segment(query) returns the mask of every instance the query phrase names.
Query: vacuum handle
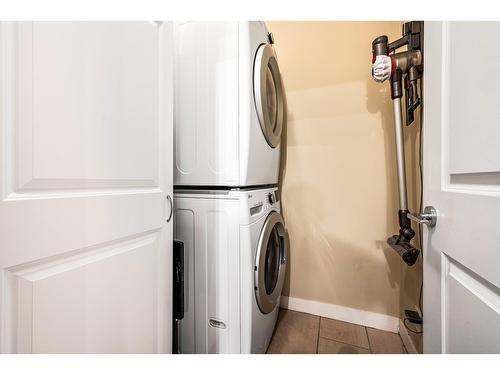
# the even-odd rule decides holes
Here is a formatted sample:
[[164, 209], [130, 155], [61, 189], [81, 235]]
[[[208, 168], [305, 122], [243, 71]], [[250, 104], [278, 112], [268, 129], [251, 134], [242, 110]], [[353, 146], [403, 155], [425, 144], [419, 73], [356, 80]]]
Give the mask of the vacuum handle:
[[388, 37], [384, 35], [382, 35], [373, 40], [372, 45], [372, 55], [373, 59], [372, 63], [375, 62], [376, 57], [380, 55], [389, 55], [388, 41]]
[[[389, 57], [388, 40], [387, 36], [383, 35], [374, 39], [372, 43], [372, 75], [373, 79], [377, 82], [383, 82], [390, 78], [393, 71], [393, 60]], [[381, 58], [377, 57], [381, 56]]]

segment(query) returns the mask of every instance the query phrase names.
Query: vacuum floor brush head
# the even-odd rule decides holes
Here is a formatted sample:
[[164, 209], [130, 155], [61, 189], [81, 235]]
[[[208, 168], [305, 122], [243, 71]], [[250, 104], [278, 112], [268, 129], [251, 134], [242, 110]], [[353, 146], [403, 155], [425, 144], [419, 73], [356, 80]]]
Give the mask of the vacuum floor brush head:
[[415, 263], [419, 256], [420, 250], [416, 248], [408, 242], [406, 241], [398, 235], [395, 235], [388, 238], [387, 242], [391, 247], [393, 249], [399, 254], [405, 263], [411, 266]]

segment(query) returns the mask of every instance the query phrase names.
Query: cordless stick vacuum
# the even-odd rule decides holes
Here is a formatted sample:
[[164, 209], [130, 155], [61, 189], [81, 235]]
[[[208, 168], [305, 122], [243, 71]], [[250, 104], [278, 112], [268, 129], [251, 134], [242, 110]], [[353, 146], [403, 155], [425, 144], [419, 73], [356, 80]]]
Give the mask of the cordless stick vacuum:
[[[416, 233], [412, 229], [408, 210], [406, 180], [403, 127], [402, 104], [403, 88], [405, 92], [406, 114], [406, 126], [410, 125], [414, 119], [414, 112], [420, 104], [417, 81], [422, 77], [423, 60], [422, 55], [423, 21], [413, 21], [403, 24], [403, 37], [389, 44], [386, 35], [377, 37], [372, 43], [373, 58], [372, 63], [372, 75], [375, 81], [383, 82], [390, 78], [391, 88], [391, 96], [393, 103], [395, 136], [396, 140], [397, 169], [399, 194], [399, 210], [398, 214], [400, 230], [398, 235], [388, 237], [387, 242], [402, 258], [409, 266], [413, 265], [419, 256], [420, 250], [414, 247], [410, 242]], [[395, 50], [407, 45], [407, 51], [395, 53]]]

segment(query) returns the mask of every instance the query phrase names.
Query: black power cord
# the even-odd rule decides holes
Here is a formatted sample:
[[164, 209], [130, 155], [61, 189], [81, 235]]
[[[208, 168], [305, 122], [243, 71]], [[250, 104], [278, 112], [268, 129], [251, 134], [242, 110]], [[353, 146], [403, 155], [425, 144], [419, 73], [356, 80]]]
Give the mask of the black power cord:
[[[420, 197], [419, 212], [423, 212], [423, 154], [422, 150], [423, 140], [423, 102], [420, 113], [420, 119], [419, 148], [419, 163], [420, 185]], [[423, 263], [424, 254], [423, 251], [423, 228], [422, 224], [419, 224], [419, 245], [421, 250], [422, 262]], [[423, 274], [422, 278], [419, 295], [419, 306], [420, 312], [423, 316], [422, 300], [423, 294]], [[423, 89], [422, 78], [420, 84], [421, 97], [423, 97]]]
[[[418, 150], [419, 175], [420, 183], [420, 189], [419, 212], [423, 212], [423, 161], [422, 163], [423, 155], [422, 149], [423, 139], [423, 98], [422, 101], [419, 122], [420, 128]], [[420, 287], [418, 303], [420, 312], [423, 316], [422, 302], [423, 292], [423, 274], [422, 279]], [[419, 224], [419, 246], [421, 250], [422, 262], [424, 257], [423, 250], [423, 245], [422, 224]], [[419, 331], [414, 330], [407, 325], [408, 318], [404, 318], [403, 323], [406, 329], [411, 332], [417, 334], [423, 334], [423, 329]], [[423, 84], [421, 78], [420, 83], [420, 92], [422, 98], [423, 96]]]
[[[419, 212], [423, 212], [423, 153], [422, 149], [423, 143], [423, 108], [424, 104], [423, 93], [423, 78], [421, 78], [420, 83], [420, 94], [422, 101], [419, 121], [420, 125], [419, 141], [419, 166], [420, 188], [420, 193]], [[421, 252], [422, 260], [422, 268], [424, 255], [423, 250], [423, 228], [422, 224], [419, 224], [419, 244]], [[419, 295], [419, 306], [420, 312], [423, 316], [422, 300], [423, 294], [423, 273], [421, 283]]]

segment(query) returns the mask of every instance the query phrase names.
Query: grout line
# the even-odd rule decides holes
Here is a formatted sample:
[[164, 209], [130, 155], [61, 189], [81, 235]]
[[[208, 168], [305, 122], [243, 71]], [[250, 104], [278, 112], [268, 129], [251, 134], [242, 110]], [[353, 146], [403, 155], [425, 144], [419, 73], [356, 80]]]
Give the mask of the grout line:
[[[367, 327], [362, 324], [354, 323], [344, 320], [332, 318], [326, 317], [323, 318], [327, 319], [340, 322], [342, 323], [346, 323], [347, 324], [362, 327]], [[392, 332], [390, 331], [380, 330], [386, 332]], [[376, 329], [378, 328], [373, 328]]]
[[[360, 326], [364, 328], [368, 343], [368, 348], [345, 342], [327, 337], [323, 337], [320, 333], [321, 331], [321, 327], [322, 319], [329, 319], [331, 318], [326, 318], [319, 315], [303, 313], [303, 314], [315, 316], [319, 318], [318, 322], [317, 331], [316, 350], [316, 354], [319, 354], [319, 342], [320, 338], [331, 341], [341, 344], [351, 346], [363, 350], [368, 350], [369, 354], [374, 354], [372, 349], [372, 345], [368, 333], [368, 327], [366, 326], [349, 323], [355, 325]], [[273, 340], [276, 332], [278, 328], [278, 322], [274, 329], [272, 337], [268, 348], [265, 353], [268, 354], [269, 347], [270, 347]], [[409, 354], [405, 347], [400, 334], [397, 334], [401, 342], [403, 349], [404, 353], [400, 354]], [[378, 331], [392, 333], [392, 332], [377, 329], [373, 327], [373, 329]], [[335, 320], [334, 318], [330, 320]]]
[[369, 350], [371, 355], [371, 350], [369, 348], [363, 347], [356, 345], [347, 343], [337, 340], [325, 337], [321, 337], [322, 339], [335, 342], [341, 344], [345, 345], [350, 346], [364, 350]]
[[[321, 338], [327, 340], [338, 342], [339, 344], [350, 345], [348, 346], [353, 346], [360, 349], [367, 350], [372, 354], [370, 340], [368, 337], [368, 332], [366, 328], [366, 326], [360, 326], [364, 328], [366, 336], [366, 338], [368, 341], [368, 349], [363, 346], [361, 346], [338, 340], [333, 339], [329, 337], [322, 336], [320, 335], [321, 329], [321, 320], [324, 317], [320, 316], [320, 320], [319, 321], [320, 325], [320, 329], [318, 332], [318, 347], [319, 345], [319, 339]], [[329, 318], [324, 318], [327, 319], [331, 319]], [[357, 325], [359, 324], [354, 324]]]
[[401, 346], [403, 347], [404, 353], [402, 354], [409, 354], [407, 349], [401, 337], [401, 335], [402, 334], [398, 333], [398, 336], [400, 340]]
[[342, 321], [334, 319], [322, 317], [320, 315], [320, 323], [322, 318], [327, 319], [349, 324], [361, 327], [363, 327], [364, 331], [368, 341], [368, 348], [361, 346], [356, 345], [352, 343], [342, 341], [330, 338], [331, 337], [321, 336], [320, 331], [319, 334], [318, 341], [319, 343], [319, 338], [323, 338], [326, 339], [340, 343], [356, 347], [361, 349], [368, 350], [371, 352], [371, 347], [370, 342], [368, 337], [367, 328], [366, 326], [356, 324]]
[[319, 317], [319, 321], [317, 335], [316, 352], [316, 354], [320, 354], [318, 353], [319, 349], [319, 345], [320, 331], [322, 317], [320, 315]]
[[365, 331], [368, 342], [370, 354], [373, 354], [371, 346], [371, 344], [368, 333], [367, 328], [365, 325], [364, 329], [365, 327]]
[[347, 345], [356, 347], [362, 349], [366, 350], [370, 350], [371, 352], [370, 343], [368, 347], [366, 347], [360, 346], [355, 344], [343, 341], [341, 341], [337, 339], [335, 339], [328, 337], [321, 336], [320, 338], [328, 340], [337, 342], [338, 343]]

